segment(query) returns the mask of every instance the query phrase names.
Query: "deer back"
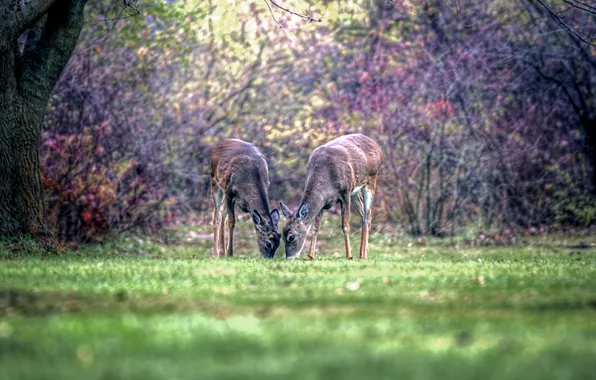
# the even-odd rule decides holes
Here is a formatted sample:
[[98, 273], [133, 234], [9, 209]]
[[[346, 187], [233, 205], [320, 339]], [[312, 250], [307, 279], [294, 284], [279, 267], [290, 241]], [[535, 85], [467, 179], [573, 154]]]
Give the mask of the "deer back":
[[353, 134], [337, 138], [315, 149], [311, 155], [307, 167], [307, 181], [305, 193], [327, 194], [331, 191], [350, 191], [361, 186], [371, 185], [380, 169], [382, 157], [381, 149], [375, 141], [361, 134]]
[[234, 197], [237, 205], [245, 212], [249, 212], [248, 208], [250, 204], [258, 205], [257, 210], [269, 214], [267, 192], [269, 185], [268, 169], [266, 160], [262, 153], [253, 145], [242, 140], [228, 139], [219, 143], [214, 147], [211, 158], [211, 176], [224, 191], [228, 195]]

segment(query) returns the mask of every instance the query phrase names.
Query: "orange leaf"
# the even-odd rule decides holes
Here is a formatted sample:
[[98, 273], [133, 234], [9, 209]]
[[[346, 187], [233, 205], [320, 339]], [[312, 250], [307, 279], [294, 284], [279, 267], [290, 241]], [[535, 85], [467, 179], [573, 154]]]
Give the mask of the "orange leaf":
[[92, 219], [92, 215], [91, 211], [87, 210], [85, 210], [81, 212], [81, 216], [85, 224], [89, 225]]

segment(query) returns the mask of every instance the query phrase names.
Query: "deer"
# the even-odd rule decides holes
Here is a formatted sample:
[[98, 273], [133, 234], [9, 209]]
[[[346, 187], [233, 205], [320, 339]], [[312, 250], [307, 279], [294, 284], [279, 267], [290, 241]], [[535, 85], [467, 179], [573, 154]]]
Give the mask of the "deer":
[[[265, 157], [253, 144], [237, 139], [226, 139], [215, 145], [211, 154], [210, 164], [211, 192], [214, 206], [213, 215], [213, 231], [214, 241], [212, 256], [217, 257], [221, 255], [233, 256], [234, 231], [236, 219], [235, 206], [244, 212], [251, 214], [256, 234], [258, 248], [262, 257], [267, 258], [273, 258], [280, 243], [280, 235], [278, 231], [278, 226], [280, 215], [277, 209], [270, 211], [268, 194], [269, 182], [268, 167]], [[227, 250], [224, 249], [224, 214], [227, 210], [228, 237]]]
[[376, 179], [381, 166], [382, 152], [378, 144], [370, 138], [361, 134], [349, 134], [337, 138], [315, 149], [310, 156], [306, 169], [306, 183], [298, 209], [294, 213], [281, 201], [280, 208], [287, 221], [282, 232], [287, 259], [297, 259], [305, 245], [307, 236], [314, 225], [314, 229], [309, 248], [308, 258], [314, 259], [318, 234], [323, 211], [331, 208], [334, 204], [339, 203], [341, 207], [342, 228], [345, 240], [346, 258], [352, 260], [349, 238], [349, 221], [351, 204], [357, 210], [362, 220], [360, 250], [360, 258], [366, 260], [368, 255], [368, 239], [372, 218], [371, 208], [376, 188]]

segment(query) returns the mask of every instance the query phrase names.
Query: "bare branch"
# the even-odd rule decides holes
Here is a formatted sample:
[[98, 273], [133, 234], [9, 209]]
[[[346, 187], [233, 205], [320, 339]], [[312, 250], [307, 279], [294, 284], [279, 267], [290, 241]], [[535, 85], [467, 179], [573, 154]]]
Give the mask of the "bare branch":
[[[265, 0], [266, 2], [269, 1], [273, 6], [278, 8], [288, 13], [293, 16], [297, 16], [298, 17], [306, 20], [310, 22], [322, 22], [321, 18], [316, 19], [306, 14], [301, 14], [284, 7], [280, 5], [274, 0]], [[275, 20], [278, 24], [281, 28], [281, 24]], [[269, 6], [270, 10], [272, 9]]]
[[282, 24], [278, 22], [274, 15], [270, 5], [269, 4], [268, 0], [264, 0], [267, 6], [274, 21], [280, 28], [283, 28]]
[[591, 5], [577, 0], [564, 0], [562, 1], [574, 7], [586, 12], [596, 15], [596, 6]]
[[111, 21], [122, 20], [134, 17], [139, 16], [141, 13], [138, 7], [140, 0], [123, 0], [120, 6], [121, 10], [127, 15], [110, 18], [100, 18], [99, 21]]
[[558, 16], [544, 1], [540, 0], [534, 0], [547, 10], [549, 14], [569, 32], [579, 40], [584, 43], [588, 45], [596, 47], [596, 44], [593, 43], [589, 41], [583, 37], [574, 29], [564, 22], [561, 17]]
[[123, 0], [123, 4], [121, 6], [124, 11], [128, 16], [123, 18], [133, 17], [136, 16], [140, 14], [138, 7], [139, 0], [133, 1], [135, 0]]

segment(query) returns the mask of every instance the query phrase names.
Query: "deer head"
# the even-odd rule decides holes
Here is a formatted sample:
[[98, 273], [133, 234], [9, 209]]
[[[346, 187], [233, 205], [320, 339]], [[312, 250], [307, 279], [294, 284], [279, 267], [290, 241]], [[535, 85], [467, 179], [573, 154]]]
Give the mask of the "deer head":
[[309, 214], [309, 207], [305, 202], [301, 205], [296, 213], [292, 213], [286, 205], [280, 202], [280, 206], [283, 214], [287, 221], [286, 225], [284, 227], [282, 235], [285, 244], [286, 258], [289, 259], [295, 259], [299, 257], [302, 250], [303, 250], [311, 225]]
[[262, 217], [260, 213], [256, 210], [253, 210], [252, 217], [257, 237], [257, 244], [262, 257], [267, 258], [274, 258], [275, 253], [280, 244], [280, 235], [278, 231], [278, 224], [280, 217], [278, 209], [274, 209], [270, 214], [270, 221]]

